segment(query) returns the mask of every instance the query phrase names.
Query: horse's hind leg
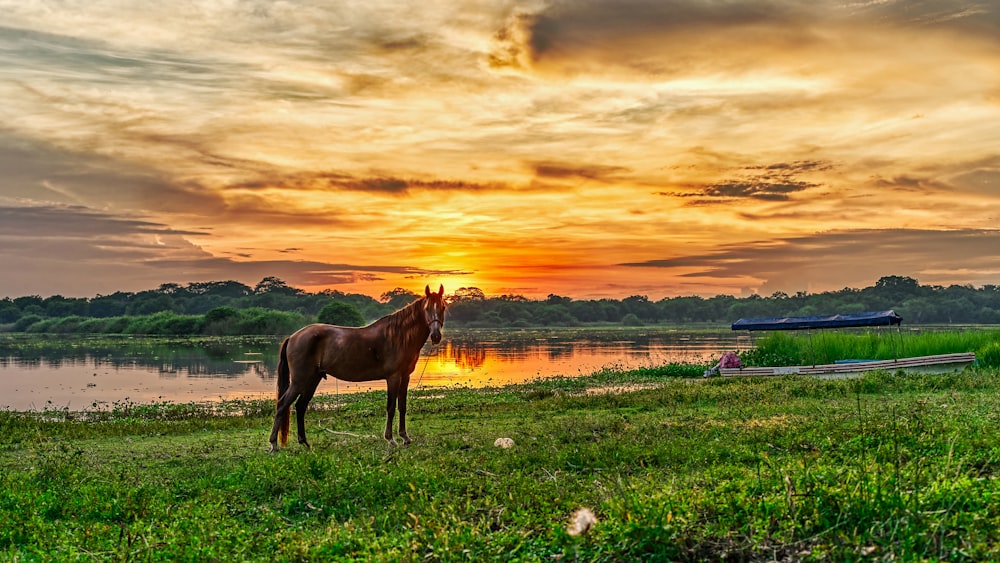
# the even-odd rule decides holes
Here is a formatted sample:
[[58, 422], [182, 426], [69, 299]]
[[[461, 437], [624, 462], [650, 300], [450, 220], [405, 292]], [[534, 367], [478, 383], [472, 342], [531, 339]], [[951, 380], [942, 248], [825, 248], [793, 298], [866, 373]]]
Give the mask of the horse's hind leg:
[[289, 416], [288, 412], [296, 398], [296, 392], [293, 388], [289, 388], [277, 402], [275, 418], [269, 438], [270, 446], [270, 452], [278, 452], [278, 435], [283, 422]]
[[391, 377], [387, 379], [387, 393], [386, 416], [386, 421], [384, 433], [384, 438], [388, 441], [390, 445], [396, 445], [393, 435], [393, 430], [392, 426], [396, 407], [398, 381], [398, 377]]
[[398, 399], [397, 398], [399, 414], [399, 435], [403, 440], [404, 445], [410, 444], [411, 440], [408, 435], [406, 429], [406, 411], [409, 376], [404, 376], [399, 384]]
[[307, 448], [311, 448], [307, 441], [306, 436], [304, 423], [305, 415], [308, 405], [315, 393], [317, 387], [313, 387], [310, 391], [304, 392], [301, 394], [295, 404], [296, 411], [297, 431], [298, 442]]

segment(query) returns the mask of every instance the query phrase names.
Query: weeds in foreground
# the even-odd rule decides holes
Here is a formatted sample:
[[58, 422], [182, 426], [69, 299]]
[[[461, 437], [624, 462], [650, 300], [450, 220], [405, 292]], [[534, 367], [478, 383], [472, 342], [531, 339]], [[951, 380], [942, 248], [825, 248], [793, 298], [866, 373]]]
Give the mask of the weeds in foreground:
[[[385, 394], [371, 393], [322, 400], [306, 419], [314, 450], [290, 448], [274, 456], [265, 453], [271, 403], [236, 405], [223, 414], [194, 406], [122, 405], [98, 419], [0, 411], [0, 559], [196, 560], [428, 560], [615, 561], [939, 559], [979, 560], [1000, 558], [1000, 500], [996, 481], [1000, 463], [997, 370], [971, 369], [960, 374], [908, 376], [877, 372], [856, 380], [821, 381], [802, 378], [688, 380], [622, 372], [491, 389], [418, 390], [411, 394], [409, 423], [414, 445], [389, 450], [379, 435]], [[584, 507], [597, 521], [575, 536], [569, 520]], [[510, 450], [493, 446], [498, 436], [514, 440]]]

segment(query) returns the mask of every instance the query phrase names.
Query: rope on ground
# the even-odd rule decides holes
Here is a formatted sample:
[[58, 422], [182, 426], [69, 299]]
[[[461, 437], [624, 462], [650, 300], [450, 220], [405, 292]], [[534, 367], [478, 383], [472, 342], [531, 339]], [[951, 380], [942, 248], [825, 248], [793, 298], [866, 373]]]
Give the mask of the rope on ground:
[[416, 389], [419, 389], [424, 373], [426, 370], [427, 365], [429, 362], [430, 356], [425, 356], [425, 359], [423, 368], [417, 382]]
[[338, 435], [342, 435], [351, 437], [367, 439], [375, 438], [378, 436], [367, 434], [360, 434], [344, 431], [338, 431], [332, 430], [323, 426], [324, 420], [320, 420], [317, 424], [321, 430], [331, 434]]

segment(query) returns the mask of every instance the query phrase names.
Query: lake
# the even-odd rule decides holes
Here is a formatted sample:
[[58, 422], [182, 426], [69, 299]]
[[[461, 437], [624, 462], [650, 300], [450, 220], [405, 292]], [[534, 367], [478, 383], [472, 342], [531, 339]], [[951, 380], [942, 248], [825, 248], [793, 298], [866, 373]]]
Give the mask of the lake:
[[[0, 409], [19, 410], [67, 409], [75, 411], [106, 408], [116, 403], [195, 402], [274, 397], [277, 358], [281, 337], [180, 338], [36, 336], [0, 335]], [[745, 349], [750, 343], [746, 336], [726, 331], [690, 331], [660, 328], [625, 328], [617, 329], [571, 329], [445, 330], [445, 338], [439, 346], [426, 345], [411, 379], [411, 389], [456, 386], [477, 387], [497, 386], [545, 377], [586, 375], [606, 367], [628, 369], [675, 363], [711, 363], [727, 350]], [[332, 394], [384, 389], [384, 382], [348, 383], [329, 378], [320, 385], [319, 393]]]

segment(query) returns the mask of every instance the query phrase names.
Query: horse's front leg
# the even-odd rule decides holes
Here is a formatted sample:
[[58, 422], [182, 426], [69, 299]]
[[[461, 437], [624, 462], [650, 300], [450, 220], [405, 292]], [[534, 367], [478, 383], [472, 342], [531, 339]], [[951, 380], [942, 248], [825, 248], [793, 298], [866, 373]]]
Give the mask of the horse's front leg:
[[411, 440], [408, 435], [406, 429], [406, 412], [409, 378], [410, 380], [409, 373], [401, 378], [398, 394], [399, 424], [399, 435], [403, 440], [404, 445], [410, 444]]
[[396, 445], [393, 435], [392, 425], [395, 412], [399, 377], [396, 374], [387, 379], [387, 394], [386, 417], [386, 421], [384, 433], [384, 438], [388, 441], [390, 445]]

